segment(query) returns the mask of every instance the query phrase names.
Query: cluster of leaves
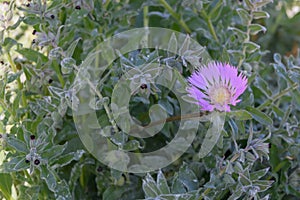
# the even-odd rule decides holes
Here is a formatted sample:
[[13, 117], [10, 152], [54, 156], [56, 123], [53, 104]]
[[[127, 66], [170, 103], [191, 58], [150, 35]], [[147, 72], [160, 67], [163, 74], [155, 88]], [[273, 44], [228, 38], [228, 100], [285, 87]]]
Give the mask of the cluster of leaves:
[[[0, 196], [9, 199], [87, 199], [91, 198], [114, 199], [279, 199], [287, 198], [294, 199], [300, 196], [300, 167], [299, 129], [300, 101], [299, 85], [300, 75], [300, 55], [285, 57], [274, 53], [272, 61], [262, 61], [267, 52], [261, 49], [273, 51], [278, 51], [263, 43], [272, 44], [271, 36], [277, 29], [268, 24], [277, 17], [263, 10], [267, 5], [273, 8], [283, 2], [279, 1], [270, 4], [270, 0], [245, 0], [241, 1], [223, 0], [186, 0], [182, 1], [168, 0], [142, 1], [136, 0], [116, 1], [34, 0], [2, 2], [0, 16], [1, 24], [0, 119], [0, 143], [1, 147], [0, 160]], [[238, 106], [225, 117], [225, 125], [217, 141], [212, 145], [212, 150], [199, 157], [199, 152], [209, 124], [201, 123], [197, 137], [186, 153], [171, 165], [153, 174], [132, 174], [119, 172], [102, 165], [82, 146], [71, 115], [74, 108], [73, 85], [78, 67], [98, 44], [116, 33], [142, 26], [161, 27], [187, 33], [205, 47], [213, 59], [230, 63], [239, 67], [248, 76], [249, 86]], [[186, 78], [194, 69], [183, 58], [150, 49], [128, 53], [115, 62], [102, 74], [102, 78], [96, 84], [103, 97], [98, 99], [97, 115], [100, 123], [108, 124], [113, 123], [107, 111], [112, 95], [112, 89], [118, 79], [135, 66], [150, 63], [159, 58], [165, 64], [174, 67]], [[131, 100], [130, 113], [143, 124], [148, 124], [150, 119], [145, 113], [152, 105], [157, 103], [171, 116], [180, 114], [180, 108], [175, 95], [167, 89], [150, 83], [147, 78], [138, 83], [142, 85]], [[158, 136], [145, 140], [134, 140], [122, 132], [110, 138], [115, 144], [120, 144], [127, 150], [153, 151], [167, 144], [174, 136], [179, 125], [177, 121], [166, 124]], [[273, 29], [268, 37], [269, 26]]]

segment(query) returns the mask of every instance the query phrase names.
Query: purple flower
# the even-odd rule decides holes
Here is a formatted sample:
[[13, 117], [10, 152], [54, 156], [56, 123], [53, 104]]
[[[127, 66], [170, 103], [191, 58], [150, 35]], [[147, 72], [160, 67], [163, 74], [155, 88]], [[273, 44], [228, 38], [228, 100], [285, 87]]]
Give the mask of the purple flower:
[[228, 64], [217, 62], [210, 62], [207, 66], [203, 66], [193, 73], [188, 79], [190, 86], [188, 89], [189, 95], [190, 96], [197, 100], [197, 104], [201, 106], [201, 110], [206, 111], [211, 111], [216, 110], [229, 112], [230, 108], [229, 104], [234, 105], [240, 101], [238, 98], [245, 90], [247, 86], [247, 77], [240, 73], [239, 76], [237, 68]]

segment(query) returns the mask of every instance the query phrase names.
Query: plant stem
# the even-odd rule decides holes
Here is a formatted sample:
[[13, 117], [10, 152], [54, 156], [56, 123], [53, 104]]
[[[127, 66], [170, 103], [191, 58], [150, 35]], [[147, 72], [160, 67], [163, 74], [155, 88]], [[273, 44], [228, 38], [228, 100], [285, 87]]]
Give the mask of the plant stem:
[[204, 9], [202, 9], [201, 12], [202, 16], [205, 20], [208, 26], [209, 30], [215, 41], [219, 42], [217, 35], [215, 31], [214, 27], [210, 18]]
[[[111, 124], [113, 128], [115, 133], [119, 133], [119, 130], [115, 121], [113, 118], [113, 116], [112, 112], [111, 112], [107, 102], [104, 102], [103, 105], [109, 120], [109, 121]], [[101, 94], [90, 80], [85, 77], [80, 76], [82, 77], [80, 78], [83, 78], [86, 82], [87, 80], [87, 82], [91, 88], [96, 94], [99, 98], [99, 99], [103, 99], [103, 98], [102, 94]], [[76, 66], [73, 67], [78, 71], [76, 72], [80, 73], [80, 71], [78, 67]]]
[[143, 23], [144, 27], [149, 27], [149, 23], [148, 12], [149, 11], [148, 6], [145, 6], [143, 9]]
[[182, 26], [185, 30], [189, 35], [192, 32], [185, 22], [181, 19], [181, 18], [172, 8], [165, 0], [159, 0], [159, 1], [172, 16], [172, 17], [176, 19], [181, 26]]
[[264, 102], [264, 103], [257, 107], [257, 109], [261, 110], [271, 103], [272, 103], [279, 99], [283, 96], [289, 92], [298, 88], [300, 86], [296, 83], [293, 84], [289, 87], [283, 90], [269, 99]]

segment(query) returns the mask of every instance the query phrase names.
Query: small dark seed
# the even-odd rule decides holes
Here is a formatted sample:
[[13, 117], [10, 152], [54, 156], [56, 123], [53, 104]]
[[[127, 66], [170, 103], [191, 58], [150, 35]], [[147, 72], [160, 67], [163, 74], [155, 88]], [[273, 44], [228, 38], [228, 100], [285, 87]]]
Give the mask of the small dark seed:
[[1, 64], [4, 65], [4, 61], [0, 61]]
[[75, 8], [75, 9], [80, 10], [81, 8], [78, 4]]
[[34, 159], [34, 164], [37, 165], [41, 164], [40, 163], [40, 160], [36, 159], [35, 161]]
[[35, 35], [37, 31], [35, 30], [33, 30], [32, 34]]
[[139, 87], [142, 89], [147, 89], [147, 85], [145, 84], [143, 84]]
[[54, 81], [51, 79], [49, 79], [48, 82], [50, 84]]
[[30, 161], [26, 159], [25, 162], [27, 163], [31, 162]]
[[53, 19], [56, 17], [53, 15], [50, 16], [52, 20]]
[[33, 44], [37, 42], [36, 41], [34, 38], [32, 41]]
[[30, 7], [30, 3], [29, 3], [25, 5], [27, 6], [25, 7]]
[[30, 135], [30, 139], [33, 140], [35, 140], [35, 135]]

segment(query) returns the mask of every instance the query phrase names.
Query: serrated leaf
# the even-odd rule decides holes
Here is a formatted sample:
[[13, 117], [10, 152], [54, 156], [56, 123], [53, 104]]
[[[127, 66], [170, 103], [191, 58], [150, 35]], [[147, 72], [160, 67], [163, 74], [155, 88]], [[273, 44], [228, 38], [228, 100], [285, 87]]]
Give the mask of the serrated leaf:
[[262, 124], [267, 125], [272, 125], [273, 123], [273, 121], [269, 116], [255, 108], [250, 106], [247, 106], [246, 109], [252, 116], [256, 121]]

